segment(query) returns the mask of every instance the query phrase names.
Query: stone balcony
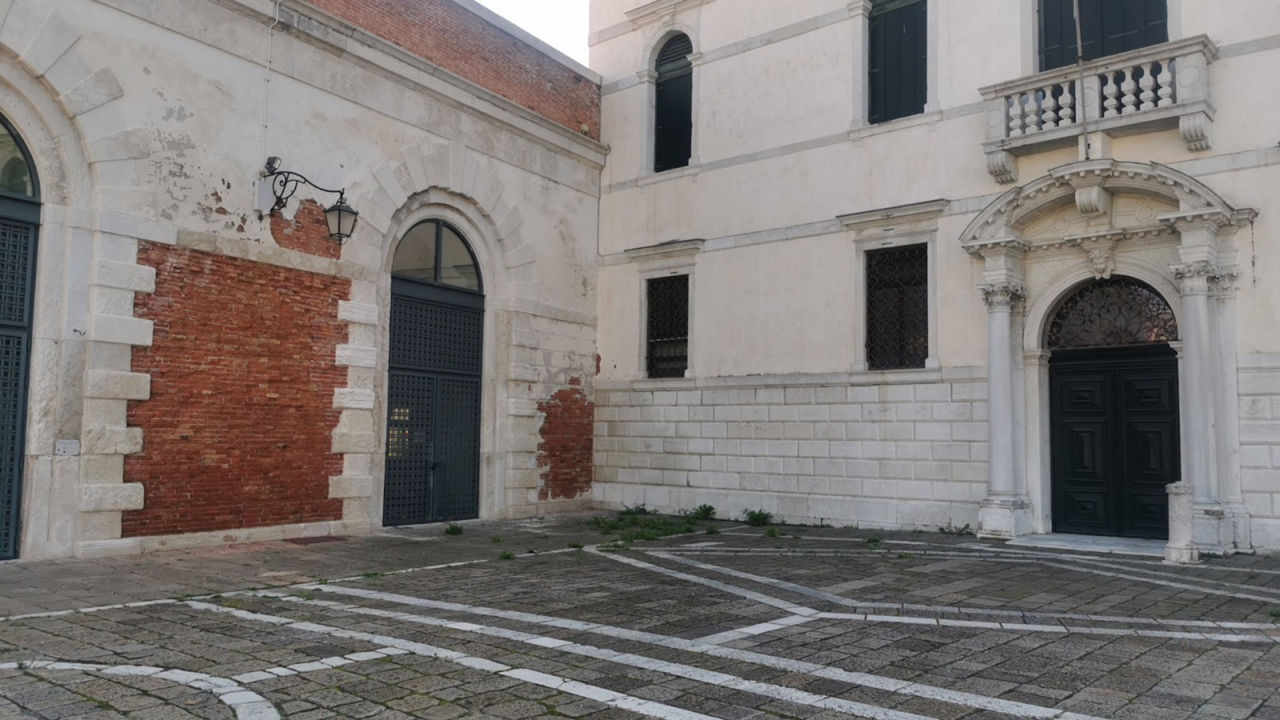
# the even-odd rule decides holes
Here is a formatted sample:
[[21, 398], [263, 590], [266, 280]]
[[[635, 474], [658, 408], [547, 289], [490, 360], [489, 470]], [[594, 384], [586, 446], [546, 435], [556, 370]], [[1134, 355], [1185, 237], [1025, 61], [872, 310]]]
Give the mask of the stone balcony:
[[1074, 65], [982, 88], [987, 124], [987, 138], [983, 145], [989, 171], [1001, 184], [1017, 181], [1016, 156], [1073, 145], [1084, 132], [1118, 136], [1178, 128], [1190, 151], [1210, 149], [1214, 109], [1209, 100], [1208, 65], [1216, 59], [1217, 49], [1207, 36], [1201, 35], [1089, 61], [1081, 68]]

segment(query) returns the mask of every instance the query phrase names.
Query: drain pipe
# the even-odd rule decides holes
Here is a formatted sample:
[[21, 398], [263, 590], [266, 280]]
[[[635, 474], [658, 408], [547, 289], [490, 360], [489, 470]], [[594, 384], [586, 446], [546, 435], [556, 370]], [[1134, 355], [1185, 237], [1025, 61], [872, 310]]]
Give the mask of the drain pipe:
[[[1076, 94], [1076, 108], [1077, 116], [1081, 129], [1081, 138], [1083, 143], [1084, 157], [1086, 161], [1091, 159], [1091, 151], [1087, 125], [1088, 117], [1086, 100], [1083, 96], [1085, 89], [1085, 74], [1084, 67], [1085, 59], [1082, 38], [1082, 23], [1080, 11], [1080, 0], [1073, 0], [1074, 25], [1077, 47], [1078, 88]], [[1098, 98], [1093, 98], [1094, 102], [1098, 102]]]

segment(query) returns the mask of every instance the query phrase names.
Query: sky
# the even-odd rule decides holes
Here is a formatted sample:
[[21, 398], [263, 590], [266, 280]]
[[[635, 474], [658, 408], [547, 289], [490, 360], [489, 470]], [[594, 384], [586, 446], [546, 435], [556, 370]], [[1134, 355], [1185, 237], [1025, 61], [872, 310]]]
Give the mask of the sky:
[[588, 36], [588, 0], [476, 0], [481, 4], [584, 65], [588, 62], [587, 40]]

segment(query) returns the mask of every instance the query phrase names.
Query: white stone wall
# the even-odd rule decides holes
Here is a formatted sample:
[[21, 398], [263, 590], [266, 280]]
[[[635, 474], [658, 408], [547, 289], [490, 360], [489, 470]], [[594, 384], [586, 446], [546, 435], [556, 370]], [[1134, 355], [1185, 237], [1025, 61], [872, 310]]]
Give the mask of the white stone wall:
[[1240, 399], [1240, 458], [1242, 469], [1242, 485], [1246, 506], [1252, 518], [1252, 533], [1255, 546], [1280, 549], [1280, 355], [1255, 355], [1242, 357], [1239, 377]]
[[921, 372], [883, 384], [861, 384], [877, 378], [740, 378], [709, 382], [649, 382], [635, 386], [597, 385], [595, 498], [610, 508], [639, 505], [668, 512], [686, 511], [704, 503], [715, 506], [721, 517], [738, 516], [744, 509], [763, 509], [785, 521], [883, 528], [936, 528], [977, 524], [978, 506], [986, 491], [987, 462], [986, 383], [971, 368], [939, 373]]
[[[7, 0], [0, 3], [0, 110], [30, 146], [44, 188], [23, 498], [22, 558], [132, 552], [153, 548], [368, 530], [380, 524], [390, 256], [407, 227], [427, 217], [447, 219], [463, 230], [478, 256], [486, 291], [481, 511], [488, 518], [546, 511], [530, 490], [529, 453], [536, 450], [537, 417], [522, 403], [571, 375], [581, 377], [588, 394], [594, 367], [595, 275], [599, 178], [607, 148], [573, 129], [565, 128], [295, 0], [183, 0]], [[123, 483], [123, 456], [145, 447], [145, 435], [125, 422], [126, 403], [149, 395], [149, 376], [131, 373], [130, 348], [151, 344], [151, 322], [133, 317], [133, 294], [153, 291], [155, 271], [135, 264], [139, 240], [176, 245], [352, 279], [351, 298], [338, 298], [350, 335], [334, 357], [348, 377], [332, 401], [341, 414], [331, 450], [344, 456], [343, 473], [330, 479], [330, 497], [344, 500], [342, 521], [161, 538], [120, 539], [120, 513], [146, 503], [141, 484]], [[360, 225], [336, 261], [278, 247], [270, 232], [258, 176], [268, 154], [325, 187], [346, 188], [348, 201], [360, 211]], [[303, 187], [284, 212], [290, 216], [304, 198], [329, 204], [333, 197]], [[81, 455], [53, 456], [56, 440], [79, 440]]]

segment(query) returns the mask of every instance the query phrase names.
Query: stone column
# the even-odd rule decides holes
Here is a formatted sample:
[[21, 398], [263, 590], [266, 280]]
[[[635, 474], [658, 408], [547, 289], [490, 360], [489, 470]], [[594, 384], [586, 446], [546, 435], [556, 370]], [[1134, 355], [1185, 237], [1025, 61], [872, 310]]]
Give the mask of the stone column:
[[1023, 478], [1017, 460], [1015, 434], [1018, 430], [1015, 421], [1017, 415], [1014, 401], [1013, 342], [1013, 311], [1026, 296], [1021, 284], [1007, 282], [981, 286], [988, 312], [988, 403], [989, 483], [987, 496], [980, 509], [980, 536], [1011, 538], [1031, 531], [1030, 505], [1027, 501]]
[[1218, 422], [1217, 445], [1218, 498], [1225, 516], [1225, 539], [1234, 550], [1252, 549], [1249, 516], [1243, 497], [1240, 459], [1239, 420], [1238, 362], [1236, 346], [1236, 272], [1223, 268], [1211, 290], [1210, 309], [1214, 316], [1215, 346], [1217, 366], [1215, 395]]

